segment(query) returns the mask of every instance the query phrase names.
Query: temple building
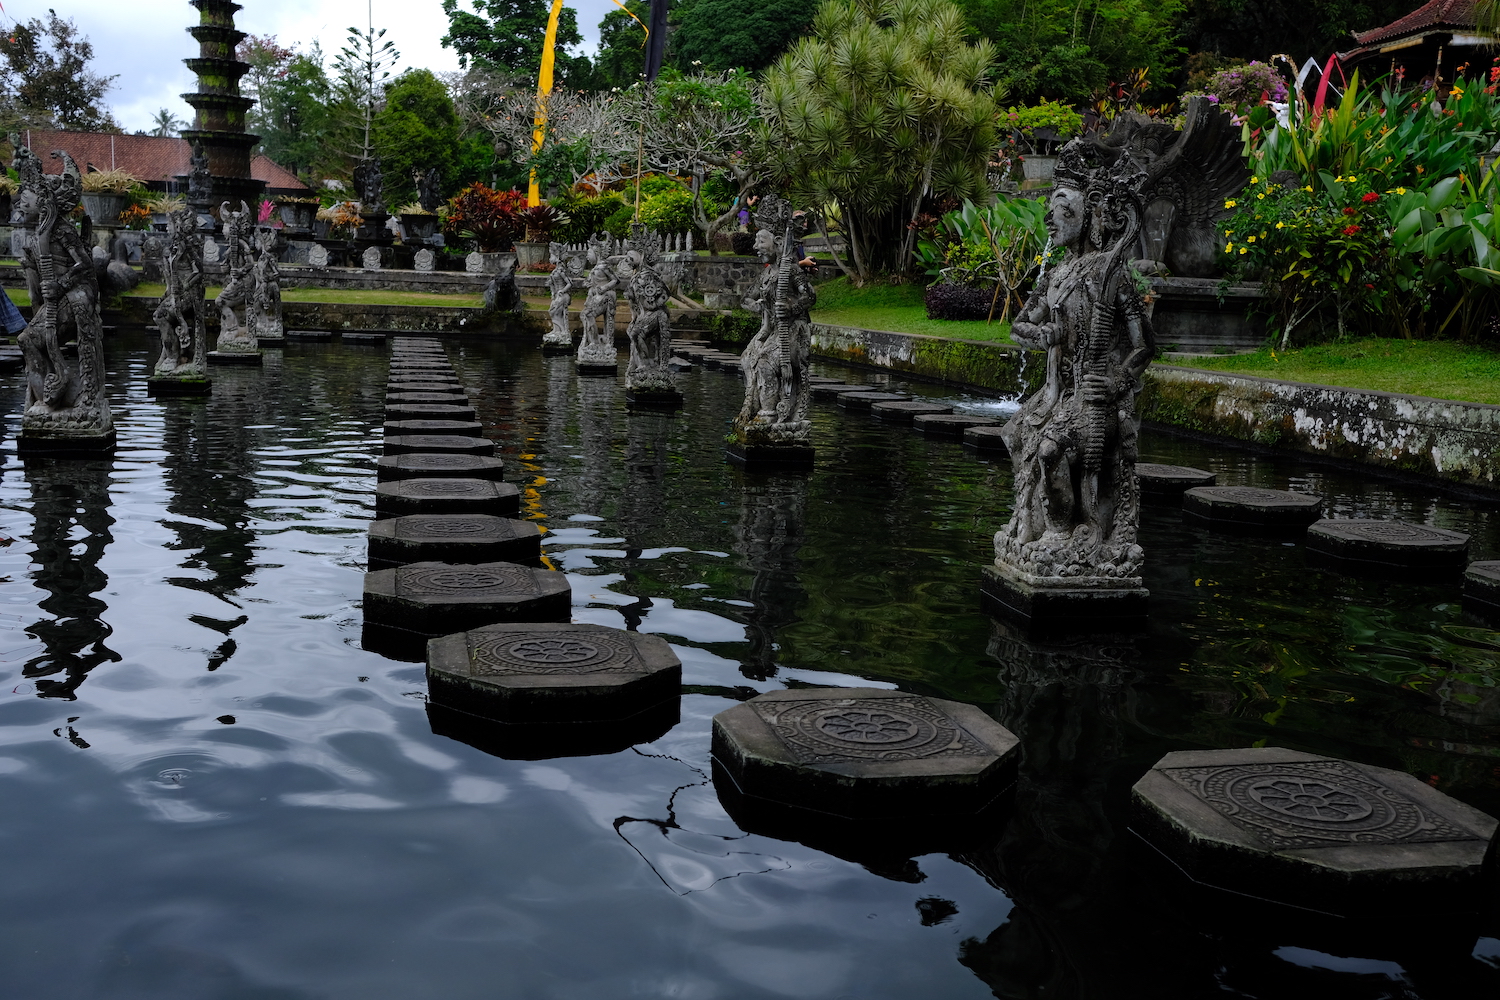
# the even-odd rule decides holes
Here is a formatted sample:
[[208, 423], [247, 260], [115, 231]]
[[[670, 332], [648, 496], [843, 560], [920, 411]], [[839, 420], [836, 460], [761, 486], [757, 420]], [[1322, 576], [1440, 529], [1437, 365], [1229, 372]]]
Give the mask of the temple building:
[[1471, 77], [1487, 74], [1495, 56], [1500, 54], [1495, 34], [1479, 30], [1476, 0], [1431, 0], [1390, 24], [1354, 34], [1356, 48], [1337, 54], [1345, 72], [1360, 71], [1362, 79], [1368, 80], [1400, 72], [1408, 82], [1415, 83], [1428, 79], [1451, 80], [1460, 74]]

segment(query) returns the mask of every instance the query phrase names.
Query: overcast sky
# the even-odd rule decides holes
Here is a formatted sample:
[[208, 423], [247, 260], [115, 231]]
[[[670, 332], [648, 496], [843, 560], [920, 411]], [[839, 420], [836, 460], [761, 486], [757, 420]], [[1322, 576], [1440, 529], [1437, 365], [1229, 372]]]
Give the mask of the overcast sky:
[[[180, 61], [197, 53], [196, 44], [184, 29], [197, 22], [198, 12], [184, 0], [3, 0], [3, 25], [44, 17], [49, 7], [74, 21], [95, 47], [94, 69], [106, 75], [118, 75], [106, 100], [125, 131], [147, 129], [157, 109], [167, 106], [181, 119], [191, 120], [191, 110], [178, 95], [196, 89], [195, 78]], [[330, 57], [342, 46], [347, 27], [365, 25], [367, 0], [243, 0], [236, 22], [241, 30], [258, 35], [276, 35], [280, 44], [304, 48], [317, 39]], [[439, 45], [448, 25], [439, 0], [371, 0], [376, 29], [384, 27], [401, 55], [399, 68], [424, 67], [438, 72], [458, 69], [454, 52]], [[597, 42], [597, 23], [613, 6], [609, 0], [569, 0], [568, 5], [577, 10], [586, 53], [592, 54]]]

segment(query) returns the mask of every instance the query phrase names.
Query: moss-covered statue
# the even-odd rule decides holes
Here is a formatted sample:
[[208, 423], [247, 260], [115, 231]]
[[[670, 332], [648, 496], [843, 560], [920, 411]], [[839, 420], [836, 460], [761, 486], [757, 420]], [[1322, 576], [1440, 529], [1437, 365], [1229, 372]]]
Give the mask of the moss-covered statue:
[[627, 398], [636, 403], [668, 405], [680, 403], [681, 397], [671, 365], [671, 335], [668, 308], [669, 290], [658, 269], [662, 244], [662, 236], [639, 223], [632, 223], [631, 232], [620, 268], [622, 279], [628, 274], [624, 293], [632, 313], [627, 331], [631, 353], [625, 379]]
[[616, 310], [618, 305], [620, 278], [616, 271], [611, 239], [600, 235], [590, 239], [587, 260], [590, 269], [586, 299], [580, 314], [581, 339], [575, 359], [579, 373], [602, 372], [614, 373], [617, 365], [617, 350], [614, 343]]
[[[12, 221], [24, 231], [21, 261], [34, 310], [30, 325], [17, 336], [24, 356], [27, 392], [19, 445], [22, 451], [106, 451], [114, 446], [115, 432], [103, 382], [102, 334], [97, 277], [92, 255], [70, 217], [82, 198], [80, 169], [67, 153], [53, 152], [65, 166], [61, 175], [45, 175], [39, 158], [14, 137], [14, 166], [20, 177], [20, 188], [14, 199]], [[64, 357], [63, 346], [71, 336], [76, 339], [77, 361], [75, 366]]]
[[258, 250], [253, 267], [254, 284], [250, 307], [250, 333], [258, 345], [261, 340], [280, 340], [284, 338], [283, 303], [280, 282], [280, 273], [275, 250], [275, 229], [263, 228], [256, 231], [255, 237]]
[[220, 326], [215, 351], [219, 355], [259, 355], [258, 342], [250, 326], [253, 310], [252, 303], [255, 292], [254, 254], [249, 239], [253, 226], [251, 210], [242, 200], [240, 212], [231, 210], [228, 201], [222, 204], [220, 214], [223, 235], [228, 247], [226, 259], [226, 281], [215, 301], [220, 313]]
[[153, 315], [160, 335], [161, 352], [147, 387], [154, 392], [186, 391], [189, 385], [208, 392], [203, 235], [198, 228], [197, 213], [189, 206], [168, 215], [168, 243], [163, 262], [164, 294]]
[[1014, 323], [1011, 337], [1020, 345], [1046, 353], [1046, 376], [1042, 389], [1026, 400], [1002, 432], [1015, 468], [1013, 517], [995, 537], [995, 565], [986, 569], [985, 591], [1014, 612], [1031, 619], [1053, 619], [1079, 629], [1140, 618], [1145, 609], [1141, 575], [1143, 553], [1137, 542], [1139, 492], [1135, 475], [1139, 426], [1135, 401], [1156, 346], [1144, 296], [1147, 270], [1161, 270], [1161, 256], [1190, 258], [1205, 208], [1241, 187], [1247, 177], [1234, 133], [1220, 112], [1195, 102], [1183, 131], [1133, 115], [1122, 115], [1109, 134], [1074, 139], [1060, 153], [1045, 222], [1054, 248], [1063, 248], [1063, 260], [1042, 275]]
[[798, 244], [806, 230], [806, 216], [794, 212], [785, 200], [772, 196], [763, 198], [754, 218], [758, 228], [754, 246], [765, 268], [746, 300], [746, 308], [761, 315], [760, 328], [742, 353], [741, 364], [746, 383], [745, 401], [732, 426], [728, 448], [731, 459], [752, 464], [810, 465], [813, 455], [810, 433], [808, 367], [811, 342], [810, 311], [816, 302], [816, 291], [799, 264]]

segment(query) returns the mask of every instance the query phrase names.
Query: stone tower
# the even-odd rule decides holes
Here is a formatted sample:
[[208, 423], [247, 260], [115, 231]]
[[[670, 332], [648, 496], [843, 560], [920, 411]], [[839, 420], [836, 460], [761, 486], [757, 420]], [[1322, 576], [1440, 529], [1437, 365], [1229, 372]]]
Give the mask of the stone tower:
[[189, 0], [200, 13], [200, 23], [187, 30], [200, 45], [199, 57], [183, 61], [198, 77], [198, 92], [181, 95], [196, 112], [194, 127], [181, 133], [184, 139], [203, 148], [212, 180], [212, 210], [216, 211], [220, 202], [229, 201], [235, 208], [242, 199], [254, 208], [263, 195], [265, 183], [251, 178], [251, 151], [260, 137], [245, 132], [246, 114], [255, 101], [240, 95], [239, 82], [250, 66], [235, 57], [238, 44], [247, 34], [236, 29], [233, 18], [242, 5], [226, 0]]

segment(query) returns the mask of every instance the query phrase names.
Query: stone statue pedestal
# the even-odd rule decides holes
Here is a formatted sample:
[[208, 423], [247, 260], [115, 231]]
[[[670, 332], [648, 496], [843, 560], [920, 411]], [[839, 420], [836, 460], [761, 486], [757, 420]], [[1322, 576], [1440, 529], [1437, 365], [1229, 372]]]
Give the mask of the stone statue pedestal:
[[676, 390], [642, 389], [626, 389], [626, 399], [628, 408], [633, 409], [658, 410], [676, 410], [683, 406], [683, 395]]
[[248, 352], [216, 351], [208, 352], [207, 359], [209, 364], [259, 366], [263, 364], [263, 356], [258, 350]]
[[982, 606], [987, 613], [1013, 622], [1029, 635], [1073, 633], [1130, 632], [1143, 628], [1147, 622], [1149, 593], [1138, 580], [1107, 577], [1077, 577], [1040, 580], [1007, 566], [992, 564], [982, 568], [981, 582]]
[[747, 471], [807, 471], [813, 468], [816, 450], [811, 446], [799, 445], [747, 444], [731, 442], [726, 445], [726, 456], [730, 462], [745, 467]]
[[[567, 343], [556, 343], [543, 340], [542, 345], [543, 355], [550, 355], [573, 354], [576, 348], [570, 339]], [[610, 370], [613, 371], [613, 365]]]
[[102, 431], [54, 426], [46, 427], [29, 426], [24, 425], [17, 439], [17, 452], [24, 457], [87, 457], [111, 454], [116, 446], [116, 432], [112, 425]]
[[152, 375], [147, 378], [147, 391], [149, 396], [158, 397], [205, 397], [211, 394], [212, 380], [205, 376]]
[[618, 372], [618, 362], [586, 361], [579, 360], [575, 365], [577, 374], [582, 377], [614, 377]]

